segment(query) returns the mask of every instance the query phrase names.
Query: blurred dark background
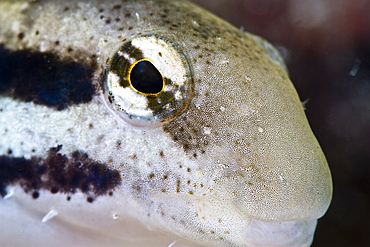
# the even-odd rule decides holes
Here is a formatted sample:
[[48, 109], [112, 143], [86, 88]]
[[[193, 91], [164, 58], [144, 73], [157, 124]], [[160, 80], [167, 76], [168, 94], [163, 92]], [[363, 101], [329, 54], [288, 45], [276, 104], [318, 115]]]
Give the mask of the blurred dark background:
[[276, 45], [284, 56], [290, 72], [290, 76], [302, 100], [309, 100], [306, 112], [313, 130], [321, 144], [330, 166], [334, 185], [334, 191], [332, 203], [326, 215], [320, 219], [316, 232], [313, 246], [370, 246], [370, 86], [370, 0], [218, 0], [192, 0], [195, 2], [238, 27], [242, 27], [247, 31], [260, 35]]

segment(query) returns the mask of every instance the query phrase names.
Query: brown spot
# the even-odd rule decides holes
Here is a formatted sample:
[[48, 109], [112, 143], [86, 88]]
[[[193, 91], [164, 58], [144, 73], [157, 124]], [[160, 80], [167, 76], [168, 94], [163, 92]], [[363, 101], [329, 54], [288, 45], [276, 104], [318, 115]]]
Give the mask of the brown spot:
[[51, 188], [50, 192], [53, 194], [55, 194], [59, 192], [59, 189], [56, 187], [52, 187], [54, 188]]
[[94, 127], [92, 123], [89, 123], [88, 128], [91, 129]]
[[149, 179], [151, 179], [155, 176], [154, 173], [150, 173], [148, 176]]
[[87, 200], [87, 202], [91, 203], [95, 200], [91, 197], [88, 197]]
[[122, 141], [118, 140], [116, 142], [116, 148], [118, 151], [121, 147], [121, 142]]
[[101, 142], [104, 137], [104, 135], [99, 135], [97, 139], [96, 140], [97, 142]]
[[176, 192], [179, 193], [180, 191], [180, 183], [181, 183], [180, 179], [177, 179], [176, 184]]
[[25, 35], [22, 31], [21, 33], [19, 33], [17, 37], [18, 37], [19, 40], [24, 40], [22, 39], [26, 36]]
[[163, 159], [164, 155], [163, 151], [160, 151], [159, 153], [160, 157], [162, 157]]
[[37, 199], [39, 196], [39, 192], [38, 191], [34, 191], [32, 194], [32, 198], [35, 199]]
[[121, 5], [117, 4], [118, 5], [114, 5], [112, 9], [115, 10], [121, 9]]

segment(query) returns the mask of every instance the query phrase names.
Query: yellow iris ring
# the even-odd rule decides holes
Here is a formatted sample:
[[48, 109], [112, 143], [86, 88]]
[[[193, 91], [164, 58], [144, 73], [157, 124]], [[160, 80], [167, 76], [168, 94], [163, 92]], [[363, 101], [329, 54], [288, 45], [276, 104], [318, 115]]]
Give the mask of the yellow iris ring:
[[158, 71], [160, 74], [162, 78], [162, 88], [159, 92], [154, 94], [150, 93], [145, 93], [138, 90], [132, 85], [131, 78], [131, 72], [134, 67], [140, 62], [144, 61], [148, 61], [149, 62], [154, 66], [154, 63], [149, 59], [142, 59], [137, 61], [136, 61], [128, 68], [126, 80], [128, 81], [131, 89], [140, 94], [146, 96], [157, 96], [161, 94], [164, 90], [165, 87], [164, 78], [162, 74], [158, 69]]

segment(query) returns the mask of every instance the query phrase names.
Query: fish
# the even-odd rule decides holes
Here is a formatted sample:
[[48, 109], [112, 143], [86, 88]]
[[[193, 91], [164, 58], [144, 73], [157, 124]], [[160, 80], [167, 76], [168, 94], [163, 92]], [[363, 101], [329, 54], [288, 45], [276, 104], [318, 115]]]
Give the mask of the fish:
[[0, 2], [0, 144], [0, 246], [7, 246], [284, 246], [308, 246], [312, 243], [317, 221], [328, 209], [332, 195], [332, 181], [329, 167], [323, 152], [308, 123], [301, 101], [289, 77], [287, 69], [278, 51], [264, 39], [239, 29], [190, 2], [181, 0], [93, 0], [73, 1], [20, 0]]

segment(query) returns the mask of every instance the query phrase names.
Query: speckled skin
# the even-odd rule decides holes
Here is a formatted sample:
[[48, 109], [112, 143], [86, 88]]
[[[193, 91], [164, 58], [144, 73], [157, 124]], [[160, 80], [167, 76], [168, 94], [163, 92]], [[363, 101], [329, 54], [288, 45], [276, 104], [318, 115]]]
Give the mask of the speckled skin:
[[[75, 150], [88, 154], [89, 158], [120, 172], [122, 183], [114, 188], [112, 195], [94, 195], [93, 203], [88, 202], [86, 193], [53, 193], [44, 189], [38, 190], [39, 196], [36, 200], [16, 182], [6, 187], [11, 194], [0, 200], [0, 245], [79, 246], [107, 244], [111, 246], [167, 246], [177, 239], [176, 246], [210, 245], [215, 246], [306, 246], [310, 244], [317, 219], [325, 213], [330, 202], [332, 190], [330, 171], [319, 145], [310, 129], [298, 96], [274, 50], [267, 49], [268, 44], [253, 35], [245, 33], [186, 1], [71, 1], [1, 2], [0, 7], [0, 43], [9, 51], [51, 52], [64, 61], [73, 61], [93, 69], [92, 82], [96, 91], [88, 103], [73, 104], [62, 110], [6, 96], [0, 98], [0, 155], [30, 159], [34, 157], [46, 158], [50, 149], [62, 145], [60, 153], [70, 158]], [[109, 59], [123, 45], [123, 40], [143, 32], [167, 34], [184, 48], [192, 67], [193, 94], [189, 107], [171, 122], [155, 128], [137, 127], [122, 123], [112, 111], [104, 94], [105, 73], [109, 70]], [[257, 225], [265, 223], [274, 227], [270, 243]], [[51, 209], [59, 214], [46, 222], [40, 222]], [[302, 236], [293, 229], [302, 229]]]

